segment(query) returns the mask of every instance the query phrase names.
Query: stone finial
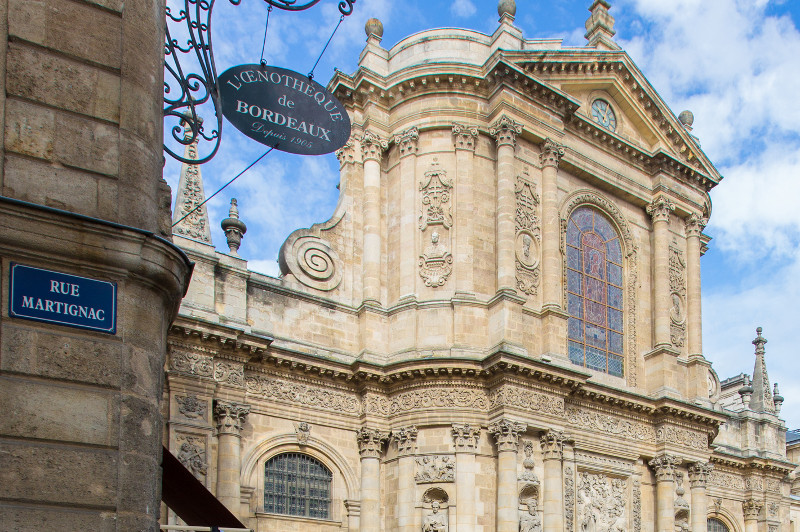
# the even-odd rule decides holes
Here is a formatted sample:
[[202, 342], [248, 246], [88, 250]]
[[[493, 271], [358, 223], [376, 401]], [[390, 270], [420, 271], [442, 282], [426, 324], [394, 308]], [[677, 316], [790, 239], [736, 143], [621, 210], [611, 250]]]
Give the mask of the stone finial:
[[242, 237], [246, 232], [247, 228], [244, 222], [239, 220], [238, 205], [236, 197], [231, 199], [228, 217], [221, 222], [221, 226], [226, 235], [228, 245], [230, 250], [230, 254], [238, 257], [238, 250], [240, 246]]
[[782, 405], [784, 401], [784, 397], [779, 394], [778, 383], [776, 382], [773, 389], [773, 402], [776, 414], [779, 415]]
[[691, 131], [694, 119], [694, 116], [692, 112], [688, 110], [684, 110], [679, 114], [678, 118], [681, 123], [687, 130]]
[[[206, 207], [203, 203], [205, 200], [203, 182], [200, 166], [195, 164], [182, 163], [181, 170], [172, 219], [172, 233], [206, 244], [212, 244], [209, 219]], [[197, 148], [199, 140], [199, 134], [192, 143], [186, 145], [184, 152], [184, 158], [188, 160], [198, 160]], [[192, 131], [188, 121], [184, 120], [180, 123], [184, 129], [184, 134], [187, 141], [192, 138]], [[202, 122], [198, 116], [197, 128], [202, 128]]]
[[384, 30], [382, 22], [376, 18], [370, 18], [365, 25], [365, 32], [368, 38], [368, 39], [374, 37], [380, 42], [383, 36]]
[[750, 408], [750, 398], [753, 392], [753, 388], [751, 385], [749, 376], [746, 373], [743, 377], [743, 385], [738, 391], [742, 399], [743, 404], [745, 408]]
[[516, 4], [515, 0], [499, 0], [497, 8], [498, 14], [500, 18], [501, 23], [505, 21], [509, 22], [509, 23], [513, 21], [516, 13]]
[[611, 50], [619, 50], [620, 48], [612, 39], [616, 32], [614, 28], [615, 19], [609, 14], [610, 5], [607, 0], [594, 0], [589, 9], [591, 13], [585, 24], [587, 32], [584, 37], [588, 40], [588, 46]]
[[774, 413], [775, 409], [765, 361], [765, 351], [764, 346], [768, 340], [762, 336], [762, 327], [756, 329], [757, 336], [752, 342], [755, 347], [755, 362], [752, 381], [752, 386], [753, 390], [750, 402], [750, 409], [756, 412], [763, 412]]

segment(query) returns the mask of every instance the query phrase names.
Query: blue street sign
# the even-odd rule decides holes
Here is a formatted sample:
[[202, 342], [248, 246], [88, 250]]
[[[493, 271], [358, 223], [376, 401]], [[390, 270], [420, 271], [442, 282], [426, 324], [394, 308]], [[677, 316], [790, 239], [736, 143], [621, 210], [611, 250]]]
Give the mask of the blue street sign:
[[116, 330], [116, 310], [117, 284], [18, 264], [10, 263], [10, 289], [9, 310], [10, 316], [20, 318], [115, 334]]

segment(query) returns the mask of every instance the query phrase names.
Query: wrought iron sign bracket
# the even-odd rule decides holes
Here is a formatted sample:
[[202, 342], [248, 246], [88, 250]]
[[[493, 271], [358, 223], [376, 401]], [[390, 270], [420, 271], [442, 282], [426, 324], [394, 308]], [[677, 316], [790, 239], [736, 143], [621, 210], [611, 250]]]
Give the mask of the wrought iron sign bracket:
[[[173, 140], [184, 146], [200, 141], [210, 143], [210, 149], [203, 151], [208, 153], [195, 160], [188, 160], [172, 150], [164, 142], [164, 151], [180, 162], [190, 164], [202, 164], [212, 159], [218, 150], [222, 134], [222, 109], [211, 36], [211, 21], [215, 0], [183, 0], [183, 8], [176, 14], [167, 5], [165, 24], [165, 45], [164, 118], [176, 122], [170, 126], [165, 122], [165, 130], [168, 126]], [[263, 0], [270, 6], [290, 12], [309, 9], [322, 0]], [[212, 126], [199, 115], [199, 107], [209, 102], [213, 105], [215, 122]], [[341, 0], [337, 5], [343, 17], [350, 15], [356, 0]], [[181, 37], [174, 37], [170, 29], [171, 25]], [[234, 5], [239, 5], [242, 0], [228, 0]]]

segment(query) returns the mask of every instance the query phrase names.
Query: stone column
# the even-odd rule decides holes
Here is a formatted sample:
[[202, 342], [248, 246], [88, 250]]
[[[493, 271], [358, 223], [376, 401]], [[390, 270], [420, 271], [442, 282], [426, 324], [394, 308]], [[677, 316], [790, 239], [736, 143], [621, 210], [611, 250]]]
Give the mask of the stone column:
[[702, 243], [700, 238], [706, 221], [696, 214], [691, 214], [686, 221], [685, 228], [687, 243], [687, 299], [688, 355], [702, 354], [702, 323], [701, 300], [701, 267], [700, 260]]
[[238, 517], [241, 496], [240, 481], [240, 450], [241, 430], [250, 411], [250, 405], [220, 400], [214, 400], [214, 416], [217, 423], [218, 439], [216, 496], [232, 513]]
[[745, 525], [745, 532], [758, 532], [758, 517], [764, 504], [754, 499], [748, 499], [742, 503]]
[[669, 311], [672, 306], [670, 302], [669, 271], [669, 226], [670, 214], [675, 208], [674, 204], [663, 195], [659, 195], [647, 208], [647, 212], [652, 217], [653, 227], [653, 275], [654, 297], [653, 307], [654, 311], [654, 348], [668, 347], [670, 343], [670, 322]]
[[380, 272], [382, 247], [380, 234], [381, 226], [380, 204], [381, 188], [381, 169], [380, 164], [383, 152], [388, 146], [387, 141], [368, 129], [364, 134], [361, 143], [364, 169], [363, 248], [363, 301], [379, 304], [380, 300]]
[[394, 137], [395, 144], [398, 148], [400, 159], [399, 167], [400, 171], [399, 187], [400, 191], [399, 206], [400, 215], [399, 232], [399, 267], [400, 279], [399, 294], [401, 298], [415, 293], [416, 265], [417, 260], [416, 227], [416, 220], [415, 197], [417, 189], [416, 178], [416, 170], [419, 133], [418, 128], [413, 127]]
[[382, 444], [389, 438], [387, 433], [374, 429], [363, 427], [357, 433], [357, 438], [361, 460], [361, 495], [360, 532], [377, 532], [382, 531], [380, 506], [381, 502], [380, 495], [380, 458]]
[[455, 192], [456, 220], [454, 224], [455, 242], [454, 250], [455, 258], [455, 278], [456, 290], [460, 292], [474, 292], [473, 271], [474, 206], [473, 158], [478, 135], [478, 128], [454, 123], [452, 129], [454, 141], [456, 160], [456, 179]]
[[497, 291], [508, 290], [515, 291], [515, 224], [514, 219], [516, 204], [515, 190], [514, 151], [516, 140], [516, 136], [522, 132], [522, 126], [503, 114], [490, 128], [490, 134], [496, 139], [497, 147], [497, 160], [496, 167], [497, 183], [496, 228], [497, 280]]
[[470, 532], [476, 530], [475, 494], [476, 490], [475, 482], [476, 468], [475, 455], [480, 435], [480, 427], [476, 425], [467, 423], [453, 423], [452, 428], [456, 458], [456, 532]]
[[543, 484], [543, 531], [562, 531], [564, 526], [563, 481], [562, 471], [563, 447], [567, 439], [563, 431], [549, 430], [540, 437], [540, 443], [543, 454], [544, 473]]
[[517, 532], [519, 527], [518, 499], [517, 486], [517, 458], [519, 434], [528, 429], [526, 424], [504, 419], [488, 426], [488, 430], [496, 440], [498, 452], [497, 473], [497, 491], [496, 532]]
[[560, 249], [560, 225], [558, 203], [557, 171], [560, 160], [564, 153], [563, 147], [548, 138], [544, 143], [541, 150], [540, 161], [542, 168], [542, 226], [543, 236], [542, 243], [543, 307], [560, 309], [562, 297], [562, 273]]
[[675, 469], [681, 462], [680, 458], [664, 453], [651, 460], [648, 464], [655, 470], [657, 483], [656, 494], [656, 532], [674, 532], [675, 527], [674, 523], [675, 519], [674, 512], [674, 497]]
[[692, 532], [707, 532], [707, 514], [706, 509], [707, 505], [706, 486], [709, 477], [714, 465], [706, 462], [695, 462], [689, 466], [688, 470], [690, 482], [691, 508], [691, 528]]
[[415, 503], [414, 497], [415, 493], [415, 461], [414, 457], [418, 432], [416, 425], [392, 431], [392, 440], [397, 448], [398, 458], [398, 482], [397, 505], [395, 513], [397, 515], [399, 532], [416, 532], [414, 519]]

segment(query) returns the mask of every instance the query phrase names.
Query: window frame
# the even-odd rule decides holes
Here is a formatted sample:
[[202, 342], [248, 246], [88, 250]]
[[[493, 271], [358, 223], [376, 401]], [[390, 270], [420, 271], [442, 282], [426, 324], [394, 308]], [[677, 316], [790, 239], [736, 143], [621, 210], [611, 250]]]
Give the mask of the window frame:
[[[263, 474], [262, 486], [263, 490], [261, 499], [263, 512], [271, 515], [304, 519], [312, 519], [329, 521], [333, 519], [334, 503], [333, 491], [334, 485], [334, 478], [333, 471], [327, 465], [317, 458], [307, 453], [292, 451], [282, 451], [264, 460], [262, 468]], [[317, 471], [309, 472], [305, 478], [301, 477], [299, 482], [295, 483], [294, 489], [302, 489], [303, 493], [294, 495], [290, 492], [291, 486], [288, 476], [292, 474], [300, 474], [304, 463], [307, 469], [315, 466]], [[275, 468], [270, 471], [270, 465], [285, 458], [290, 459], [294, 458], [293, 467], [281, 469]], [[269, 489], [270, 473], [285, 475], [284, 479], [278, 479], [277, 483], [281, 486], [281, 490]], [[273, 496], [282, 499], [284, 511], [275, 506], [281, 502], [268, 503], [268, 497]], [[325, 503], [324, 512], [315, 515], [314, 501]], [[314, 495], [310, 491], [322, 489], [321, 481], [325, 483], [326, 493]], [[303, 513], [293, 512], [292, 505], [302, 504]], [[293, 503], [292, 498], [296, 499]]]

